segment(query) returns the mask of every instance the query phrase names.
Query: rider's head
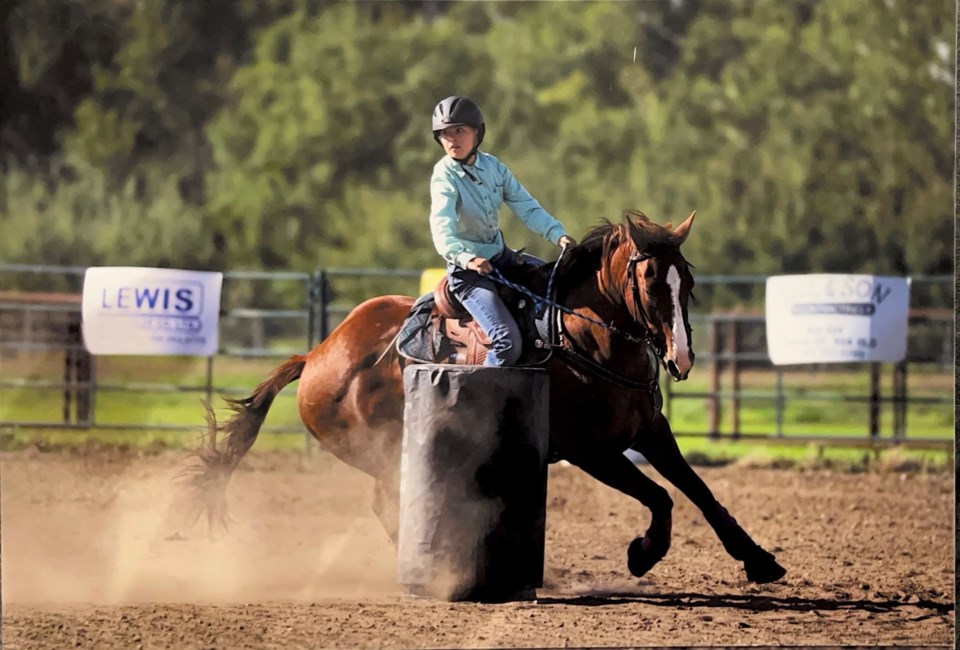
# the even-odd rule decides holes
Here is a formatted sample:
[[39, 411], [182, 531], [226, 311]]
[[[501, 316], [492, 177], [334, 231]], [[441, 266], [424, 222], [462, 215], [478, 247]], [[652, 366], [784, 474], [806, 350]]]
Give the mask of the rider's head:
[[467, 97], [459, 96], [450, 96], [440, 101], [434, 109], [432, 117], [432, 129], [435, 140], [442, 145], [440, 138], [441, 132], [449, 128], [459, 126], [468, 126], [476, 130], [476, 142], [467, 155], [461, 156], [459, 160], [466, 160], [472, 157], [481, 143], [485, 133], [485, 125], [483, 115], [476, 103]]

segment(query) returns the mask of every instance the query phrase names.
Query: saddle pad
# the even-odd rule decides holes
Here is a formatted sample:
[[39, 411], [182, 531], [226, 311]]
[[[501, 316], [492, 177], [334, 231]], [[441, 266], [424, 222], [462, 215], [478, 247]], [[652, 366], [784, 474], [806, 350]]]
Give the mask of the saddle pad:
[[440, 362], [437, 347], [429, 327], [431, 313], [436, 309], [436, 303], [432, 292], [421, 296], [413, 305], [397, 336], [396, 343], [397, 352], [403, 357], [413, 362], [434, 363]]

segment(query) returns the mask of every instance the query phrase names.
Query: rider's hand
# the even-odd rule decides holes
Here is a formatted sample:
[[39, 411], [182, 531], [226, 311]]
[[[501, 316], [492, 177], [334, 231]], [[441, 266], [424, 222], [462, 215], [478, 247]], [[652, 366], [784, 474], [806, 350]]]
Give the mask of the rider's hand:
[[568, 235], [562, 235], [558, 241], [558, 247], [565, 248], [569, 246], [575, 246], [577, 241]]
[[493, 271], [493, 265], [487, 259], [479, 257], [473, 257], [467, 264], [467, 269], [475, 271], [482, 275], [485, 275]]

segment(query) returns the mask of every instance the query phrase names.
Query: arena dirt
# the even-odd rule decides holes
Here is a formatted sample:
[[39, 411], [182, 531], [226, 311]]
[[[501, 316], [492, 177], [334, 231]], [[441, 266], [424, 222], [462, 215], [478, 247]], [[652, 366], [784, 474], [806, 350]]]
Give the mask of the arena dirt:
[[[740, 565], [728, 557], [698, 511], [671, 487], [675, 508], [673, 545], [667, 557], [645, 578], [635, 579], [626, 572], [626, 546], [649, 522], [645, 508], [568, 466], [550, 467], [545, 582], [536, 601], [500, 604], [450, 603], [407, 597], [397, 585], [392, 547], [371, 512], [371, 480], [327, 456], [251, 452], [235, 476], [228, 493], [234, 521], [229, 535], [211, 540], [200, 526], [185, 530], [171, 499], [171, 474], [183, 455], [166, 452], [149, 456], [100, 449], [80, 453], [25, 451], [0, 454], [0, 533], [2, 537], [3, 648], [177, 648], [613, 646], [764, 645], [952, 645], [954, 638], [954, 488], [952, 475], [873, 471], [862, 473], [761, 469], [733, 466], [698, 469], [723, 504], [790, 571], [780, 583], [760, 586], [746, 582]], [[647, 466], [650, 477], [668, 484]]]

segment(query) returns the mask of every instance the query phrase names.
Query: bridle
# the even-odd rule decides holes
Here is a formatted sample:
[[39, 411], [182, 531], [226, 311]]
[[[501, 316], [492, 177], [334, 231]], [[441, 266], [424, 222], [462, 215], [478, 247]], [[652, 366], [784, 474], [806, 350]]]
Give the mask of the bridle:
[[[659, 370], [666, 346], [662, 333], [656, 332], [640, 297], [639, 284], [636, 278], [636, 266], [641, 262], [655, 257], [652, 253], [635, 250], [628, 261], [627, 267], [631, 296], [635, 304], [636, 314], [630, 313], [633, 320], [640, 325], [643, 331], [638, 337], [609, 323], [581, 314], [555, 301], [552, 294], [553, 278], [559, 264], [559, 259], [550, 273], [548, 296], [539, 296], [527, 288], [507, 280], [495, 267], [489, 277], [534, 299], [538, 305], [548, 306], [562, 312], [597, 325], [633, 343], [649, 345], [656, 358], [653, 377], [646, 381], [635, 381], [605, 367], [592, 359], [578, 348], [569, 334], [564, 335], [563, 328], [559, 328], [560, 337], [567, 339], [566, 345], [561, 341], [537, 342], [540, 346], [550, 348], [558, 352], [565, 362], [584, 373], [590, 374], [625, 389], [646, 391], [655, 396], [659, 388]], [[557, 321], [562, 323], [558, 315]]]
[[651, 259], [653, 255], [646, 252], [635, 251], [628, 260], [627, 269], [630, 289], [637, 314], [632, 314], [635, 321], [643, 327], [643, 340], [649, 343], [654, 350], [658, 359], [662, 359], [666, 347], [663, 334], [655, 331], [641, 299], [639, 289], [639, 284], [636, 278], [636, 268], [639, 263]]
[[656, 405], [659, 388], [659, 370], [665, 349], [664, 337], [655, 330], [640, 297], [639, 284], [636, 278], [636, 267], [641, 262], [654, 257], [651, 253], [635, 250], [628, 261], [627, 272], [629, 279], [629, 289], [635, 305], [635, 313], [630, 313], [633, 320], [640, 325], [643, 331], [639, 337], [618, 329], [614, 325], [600, 322], [571, 311], [576, 316], [598, 324], [631, 342], [648, 345], [655, 355], [653, 366], [653, 377], [646, 381], [635, 381], [611, 370], [595, 361], [578, 349], [572, 338], [567, 334], [568, 345], [560, 345], [558, 349], [563, 359], [570, 365], [583, 372], [593, 375], [622, 388], [647, 392], [652, 396]]

